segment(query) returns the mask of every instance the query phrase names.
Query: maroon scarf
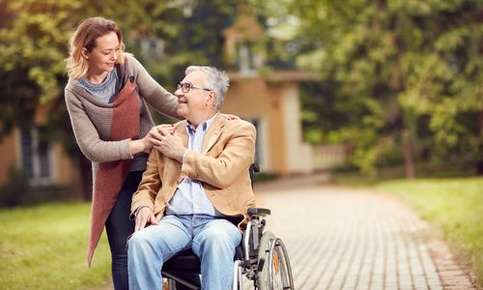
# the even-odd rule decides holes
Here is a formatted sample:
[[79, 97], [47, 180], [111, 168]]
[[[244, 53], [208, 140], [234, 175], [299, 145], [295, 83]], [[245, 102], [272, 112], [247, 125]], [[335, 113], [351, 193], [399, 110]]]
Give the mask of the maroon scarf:
[[[132, 160], [120, 160], [116, 161], [100, 163], [96, 176], [96, 183], [93, 194], [91, 213], [91, 227], [87, 258], [90, 267], [93, 255], [105, 225], [105, 223], [116, 201], [127, 174]], [[115, 98], [113, 105], [111, 136], [110, 141], [117, 141], [129, 138], [135, 139], [139, 137], [140, 128], [139, 103], [139, 96], [132, 76], [124, 86]]]

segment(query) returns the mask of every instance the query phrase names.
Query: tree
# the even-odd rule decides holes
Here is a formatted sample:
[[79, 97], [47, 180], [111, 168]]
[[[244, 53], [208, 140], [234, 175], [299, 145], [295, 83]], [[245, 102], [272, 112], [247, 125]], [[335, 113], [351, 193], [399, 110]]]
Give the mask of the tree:
[[[90, 199], [90, 169], [90, 164], [82, 155], [76, 145], [64, 103], [63, 89], [67, 81], [64, 59], [68, 56], [68, 41], [74, 30], [83, 19], [93, 16], [101, 16], [113, 19], [118, 23], [126, 38], [127, 50], [134, 53], [144, 63], [155, 79], [172, 91], [176, 81], [181, 79], [184, 68], [190, 64], [210, 64], [219, 66], [223, 64], [221, 49], [223, 45], [221, 30], [230, 24], [234, 17], [238, 0], [222, 1], [165, 1], [143, 0], [122, 2], [111, 0], [100, 1], [84, 0], [6, 0], [0, 2], [0, 102], [1, 118], [0, 138], [10, 131], [14, 126], [43, 126], [44, 138], [62, 141], [66, 150], [80, 163], [85, 198]], [[40, 107], [47, 108], [47, 119], [41, 124], [35, 123], [33, 119]]]
[[483, 44], [481, 40], [482, 28], [483, 2], [474, 0], [445, 1], [441, 0], [425, 1], [365, 0], [337, 1], [299, 1], [285, 0], [276, 4], [283, 6], [281, 15], [272, 8], [276, 1], [258, 2], [273, 18], [296, 18], [296, 32], [291, 40], [298, 43], [297, 62], [300, 67], [318, 72], [323, 81], [308, 92], [313, 95], [305, 98], [304, 114], [307, 136], [316, 142], [347, 142], [353, 145], [353, 162], [366, 172], [370, 172], [397, 148], [405, 162], [407, 177], [414, 176], [414, 159], [428, 151], [431, 158], [445, 158], [455, 155], [482, 159], [481, 112], [483, 108], [481, 77]]

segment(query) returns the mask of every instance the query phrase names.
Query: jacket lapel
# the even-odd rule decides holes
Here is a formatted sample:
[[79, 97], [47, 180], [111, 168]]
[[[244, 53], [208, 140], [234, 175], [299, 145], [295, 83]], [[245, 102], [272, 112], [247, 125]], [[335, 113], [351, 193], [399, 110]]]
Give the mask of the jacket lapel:
[[188, 148], [188, 136], [186, 130], [187, 121], [185, 120], [184, 120], [178, 124], [175, 128], [175, 132], [174, 135], [179, 137], [182, 141], [182, 144], [186, 147], [184, 148]]
[[205, 137], [204, 137], [202, 149], [202, 153], [205, 154], [210, 150], [217, 141], [221, 135], [223, 127], [224, 127], [225, 121], [224, 116], [223, 118], [219, 112], [218, 114], [213, 121], [213, 122], [206, 133]]

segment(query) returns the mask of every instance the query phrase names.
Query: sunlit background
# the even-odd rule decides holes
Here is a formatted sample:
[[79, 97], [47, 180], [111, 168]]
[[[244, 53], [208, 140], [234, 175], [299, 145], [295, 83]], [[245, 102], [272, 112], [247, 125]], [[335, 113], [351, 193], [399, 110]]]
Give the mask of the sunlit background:
[[[0, 289], [101, 289], [109, 280], [109, 257], [105, 240], [97, 254], [94, 268], [88, 271], [84, 262], [91, 184], [90, 162], [83, 157], [75, 143], [64, 102], [63, 89], [67, 81], [64, 59], [68, 56], [68, 40], [76, 27], [85, 17], [102, 16], [115, 20], [123, 31], [128, 52], [133, 53], [160, 84], [172, 92], [189, 64], [210, 65], [227, 70], [232, 82], [222, 110], [252, 122], [258, 130], [256, 160], [263, 170], [256, 179], [271, 182], [300, 176], [324, 175], [327, 183], [382, 188], [393, 192], [414, 206], [422, 216], [444, 229], [444, 236], [481, 280], [483, 276], [483, 192], [483, 127], [483, 2], [479, 0], [216, 0], [210, 1], [184, 0], [162, 1], [0, 0], [0, 207], [0, 259], [5, 265], [0, 270]], [[156, 114], [157, 123], [175, 121]], [[452, 204], [459, 210], [453, 213], [448, 210]]]

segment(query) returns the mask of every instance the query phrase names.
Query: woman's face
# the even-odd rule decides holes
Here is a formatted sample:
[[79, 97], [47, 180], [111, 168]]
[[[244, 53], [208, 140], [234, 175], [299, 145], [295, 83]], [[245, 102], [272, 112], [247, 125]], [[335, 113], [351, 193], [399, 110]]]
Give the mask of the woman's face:
[[118, 37], [115, 32], [110, 32], [98, 38], [97, 37], [95, 46], [90, 52], [84, 51], [84, 55], [89, 65], [89, 71], [96, 74], [100, 73], [109, 72], [113, 70], [115, 64], [119, 54], [120, 50], [120, 45]]

